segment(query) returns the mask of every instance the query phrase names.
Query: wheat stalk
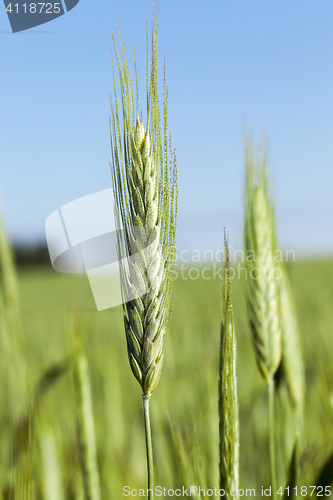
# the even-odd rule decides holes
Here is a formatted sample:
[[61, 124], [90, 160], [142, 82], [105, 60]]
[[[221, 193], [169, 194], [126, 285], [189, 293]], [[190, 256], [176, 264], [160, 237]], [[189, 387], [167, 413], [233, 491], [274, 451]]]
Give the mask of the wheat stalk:
[[134, 375], [142, 387], [147, 444], [148, 478], [149, 489], [153, 490], [153, 466], [150, 428], [149, 403], [150, 397], [160, 378], [164, 351], [170, 318], [175, 256], [175, 236], [177, 205], [176, 174], [175, 157], [167, 140], [167, 89], [164, 81], [163, 130], [161, 130], [159, 105], [157, 89], [157, 24], [154, 16], [150, 58], [147, 51], [147, 122], [144, 128], [143, 119], [138, 117], [138, 85], [136, 76], [136, 103], [131, 83], [124, 44], [121, 39], [120, 28], [121, 55], [114, 40], [114, 47], [119, 74], [120, 84], [123, 133], [121, 134], [120, 117], [114, 72], [114, 101], [111, 105], [112, 182], [116, 204], [116, 218], [118, 230], [118, 246], [122, 287], [124, 319], [129, 361]]
[[76, 403], [77, 423], [79, 446], [79, 453], [83, 480], [84, 496], [85, 500], [100, 500], [101, 496], [100, 489], [100, 483], [98, 470], [96, 445], [90, 385], [87, 360], [83, 352], [81, 342], [81, 332], [79, 323], [76, 317], [72, 319], [71, 336], [73, 348], [73, 368], [74, 390]]
[[257, 165], [252, 144], [248, 144], [246, 151], [246, 188], [244, 237], [245, 243], [245, 255], [247, 272], [246, 287], [246, 298], [248, 314], [251, 328], [257, 363], [260, 371], [268, 385], [268, 414], [269, 442], [272, 488], [274, 498], [276, 498], [277, 485], [276, 478], [274, 424], [274, 376], [281, 361], [281, 337], [279, 291], [279, 284], [275, 274], [277, 267], [274, 261], [274, 252], [276, 245], [273, 208], [269, 197], [265, 156]]
[[57, 448], [57, 442], [54, 433], [51, 429], [44, 429], [39, 433], [40, 437], [39, 439], [40, 459], [39, 469], [40, 473], [40, 480], [43, 492], [43, 498], [50, 500], [64, 500], [64, 495], [61, 480], [61, 469], [59, 461], [59, 452]]
[[[227, 500], [234, 498], [238, 498], [239, 480], [239, 416], [237, 387], [236, 364], [237, 353], [231, 291], [231, 268], [228, 244], [225, 235], [224, 252], [224, 264], [223, 268], [224, 278], [221, 331], [220, 357], [219, 402], [219, 429], [220, 441], [219, 445], [220, 463], [220, 489], [224, 489]], [[231, 490], [237, 491], [236, 496], [230, 495]]]
[[19, 289], [14, 257], [10, 242], [5, 230], [4, 223], [0, 214], [0, 327], [1, 335], [0, 344], [3, 357], [1, 364], [1, 368], [5, 373], [4, 378], [6, 386], [2, 386], [2, 393], [5, 394], [6, 404], [9, 415], [18, 412], [22, 401], [22, 396], [26, 387], [26, 380], [28, 375], [26, 371], [26, 365], [23, 353], [23, 342], [19, 308]]

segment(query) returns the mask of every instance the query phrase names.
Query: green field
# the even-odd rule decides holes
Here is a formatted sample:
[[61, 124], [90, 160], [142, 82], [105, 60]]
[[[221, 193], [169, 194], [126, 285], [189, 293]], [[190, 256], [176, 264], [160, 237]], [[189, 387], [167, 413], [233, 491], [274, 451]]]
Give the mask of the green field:
[[[71, 317], [76, 314], [82, 323], [84, 348], [89, 364], [99, 467], [103, 498], [122, 498], [122, 489], [126, 484], [132, 488], [146, 488], [146, 470], [141, 391], [129, 368], [121, 307], [97, 312], [87, 278], [57, 273], [51, 269], [21, 270], [19, 277], [21, 319], [23, 328], [20, 370], [25, 370], [27, 385], [23, 398], [19, 390], [13, 397], [13, 408], [23, 408], [44, 371], [67, 358], [71, 351], [69, 328]], [[155, 484], [171, 488], [184, 484], [170, 429], [170, 419], [177, 423], [184, 434], [190, 433], [189, 442], [197, 442], [194, 454], [201, 459], [207, 485], [218, 488], [218, 359], [220, 335], [220, 306], [221, 284], [219, 280], [182, 280], [178, 278], [175, 283], [174, 308], [161, 379], [151, 401], [156, 477]], [[305, 436], [302, 440], [301, 484], [312, 484], [322, 464], [333, 450], [333, 339], [333, 260], [293, 263], [289, 270], [298, 308], [306, 368], [307, 386], [305, 420]], [[45, 498], [47, 488], [46, 481], [53, 482], [54, 499], [79, 498], [73, 491], [80, 492], [81, 485], [72, 376], [70, 370], [45, 392], [33, 420], [34, 438], [31, 454], [32, 467], [39, 498]], [[257, 369], [245, 308], [243, 283], [235, 279], [233, 283], [233, 298], [238, 350], [238, 384], [240, 411], [240, 486], [244, 488], [260, 488], [269, 484], [267, 440], [267, 389]], [[292, 452], [294, 431], [291, 410], [286, 411], [287, 391], [282, 378], [276, 399], [278, 422], [276, 430], [278, 457], [278, 484], [285, 486], [285, 473]], [[11, 425], [6, 426], [7, 431], [2, 439], [2, 481], [6, 481], [9, 439]], [[1, 401], [4, 410], [7, 404], [3, 392]]]

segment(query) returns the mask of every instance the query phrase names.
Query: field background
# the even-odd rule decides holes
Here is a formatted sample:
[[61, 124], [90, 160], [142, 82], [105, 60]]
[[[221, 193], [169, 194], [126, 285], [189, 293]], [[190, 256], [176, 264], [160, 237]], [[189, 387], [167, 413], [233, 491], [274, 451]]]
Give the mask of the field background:
[[[16, 500], [83, 500], [77, 431], [77, 411], [72, 371], [58, 375], [72, 356], [70, 325], [75, 314], [81, 323], [84, 351], [88, 359], [103, 500], [122, 498], [122, 487], [145, 488], [147, 479], [141, 391], [129, 367], [121, 307], [97, 313], [88, 279], [54, 272], [45, 243], [45, 220], [52, 212], [70, 202], [111, 186], [109, 112], [113, 81], [109, 47], [113, 31], [119, 44], [117, 17], [113, 2], [80, 2], [69, 13], [35, 30], [12, 35], [5, 8], [0, 9], [0, 63], [4, 90], [0, 93], [1, 139], [0, 210], [19, 265], [20, 317], [22, 328], [17, 325], [15, 297], [6, 311], [3, 269], [0, 263], [0, 500], [13, 500], [9, 484], [24, 492]], [[331, 255], [331, 260], [298, 260], [288, 267], [298, 309], [304, 352], [307, 388], [304, 434], [301, 445], [301, 484], [311, 485], [333, 450], [333, 199], [332, 195], [333, 175], [333, 73], [332, 0], [318, 2], [250, 0], [200, 2], [158, 1], [158, 50], [160, 93], [162, 99], [164, 53], [166, 57], [166, 81], [169, 89], [168, 126], [177, 155], [179, 199], [177, 229], [177, 250], [221, 249], [224, 225], [229, 229], [234, 248], [242, 248], [244, 193], [244, 133], [252, 131], [254, 143], [266, 149], [268, 164], [281, 248], [293, 248], [300, 255]], [[174, 306], [161, 379], [151, 399], [156, 484], [172, 488], [184, 483], [170, 427], [171, 421], [187, 443], [186, 456], [202, 465], [204, 481], [211, 487], [218, 486], [218, 365], [220, 326], [220, 281], [199, 279], [176, 280]], [[244, 303], [243, 282], [234, 280], [233, 293], [238, 349], [238, 385], [240, 405], [240, 485], [245, 488], [268, 486], [270, 481], [267, 436], [267, 389], [257, 369]], [[145, 111], [146, 55], [146, 20], [150, 29], [153, 17], [150, 0], [116, 2], [132, 80], [135, 80], [132, 43], [135, 39], [141, 110]], [[278, 485], [284, 485], [294, 439], [294, 422], [282, 373], [276, 397], [278, 469]], [[36, 495], [25, 495], [31, 477], [36, 487]], [[31, 406], [38, 394], [38, 406]], [[2, 257], [0, 223], [0, 262]]]
[[[140, 387], [132, 375], [128, 362], [121, 306], [98, 313], [86, 277], [60, 274], [47, 267], [20, 269], [19, 282], [23, 332], [21, 342], [27, 380], [27, 388], [20, 404], [26, 404], [43, 372], [55, 363], [62, 362], [70, 353], [69, 324], [74, 313], [82, 322], [84, 347], [89, 363], [97, 446], [103, 498], [122, 498], [122, 487], [146, 488], [146, 467], [141, 395]], [[211, 487], [218, 486], [218, 408], [217, 404], [220, 304], [221, 285], [219, 280], [182, 280], [178, 278], [175, 283], [174, 308], [161, 379], [151, 401], [152, 423], [155, 456], [156, 484], [170, 488], [184, 484], [170, 429], [170, 418], [199, 445], [195, 452], [202, 462], [207, 483]], [[305, 357], [307, 386], [301, 484], [312, 484], [322, 464], [333, 450], [333, 337], [333, 260], [294, 262], [288, 267], [298, 308]], [[257, 369], [247, 322], [242, 282], [236, 279], [232, 282], [238, 351], [238, 385], [240, 404], [240, 483], [242, 488], [258, 488], [269, 484], [267, 440], [266, 387]], [[40, 478], [49, 470], [49, 480], [54, 482], [54, 498], [74, 498], [70, 492], [81, 485], [77, 448], [75, 409], [72, 378], [68, 372], [45, 393], [34, 419], [35, 435], [34, 461]], [[285, 472], [293, 448], [294, 429], [290, 411], [279, 410], [289, 397], [282, 381], [276, 400], [277, 411], [278, 484], [285, 485]], [[2, 457], [6, 460], [6, 442], [2, 439]]]

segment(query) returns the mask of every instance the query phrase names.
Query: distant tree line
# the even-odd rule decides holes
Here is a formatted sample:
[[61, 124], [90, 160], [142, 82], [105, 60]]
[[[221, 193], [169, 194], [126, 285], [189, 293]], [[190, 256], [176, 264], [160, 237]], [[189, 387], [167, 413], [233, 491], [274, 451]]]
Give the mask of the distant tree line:
[[43, 242], [36, 244], [32, 245], [22, 244], [14, 244], [13, 247], [14, 256], [16, 263], [18, 267], [33, 266], [47, 266], [51, 267], [51, 263], [49, 254], [47, 244]]

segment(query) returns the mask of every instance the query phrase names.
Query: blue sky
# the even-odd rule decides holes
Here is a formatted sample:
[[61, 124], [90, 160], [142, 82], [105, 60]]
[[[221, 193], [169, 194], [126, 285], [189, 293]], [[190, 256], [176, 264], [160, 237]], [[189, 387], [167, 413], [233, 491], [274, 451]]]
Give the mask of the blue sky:
[[[219, 0], [206, 3], [199, 1], [161, 0], [158, 4], [158, 48], [162, 74], [164, 52], [166, 56], [169, 96], [169, 125], [177, 155], [179, 183], [179, 216], [178, 241], [181, 248], [214, 250], [222, 247], [223, 227], [227, 226], [232, 246], [241, 246], [244, 173], [243, 137], [245, 128], [251, 130], [257, 143], [266, 132], [268, 147], [268, 164], [274, 184], [279, 235], [282, 247], [295, 249], [300, 254], [329, 254], [333, 248], [333, 36], [332, 32], [333, 4], [328, 0], [317, 2], [306, 0]], [[56, 20], [26, 32], [12, 34], [4, 7], [0, 7], [0, 117], [0, 192], [6, 223], [13, 240], [35, 241], [44, 237], [44, 222], [48, 215], [62, 205], [82, 196], [110, 187], [109, 95], [112, 90], [112, 73], [109, 50], [112, 41], [111, 30], [117, 31], [115, 5], [107, 1], [91, 2], [81, 0], [73, 10]], [[123, 38], [131, 62], [133, 37], [135, 37], [140, 78], [144, 83], [145, 61], [145, 24], [152, 21], [151, 1], [123, 1], [117, 3]], [[144, 108], [145, 89], [142, 85], [140, 107]]]

